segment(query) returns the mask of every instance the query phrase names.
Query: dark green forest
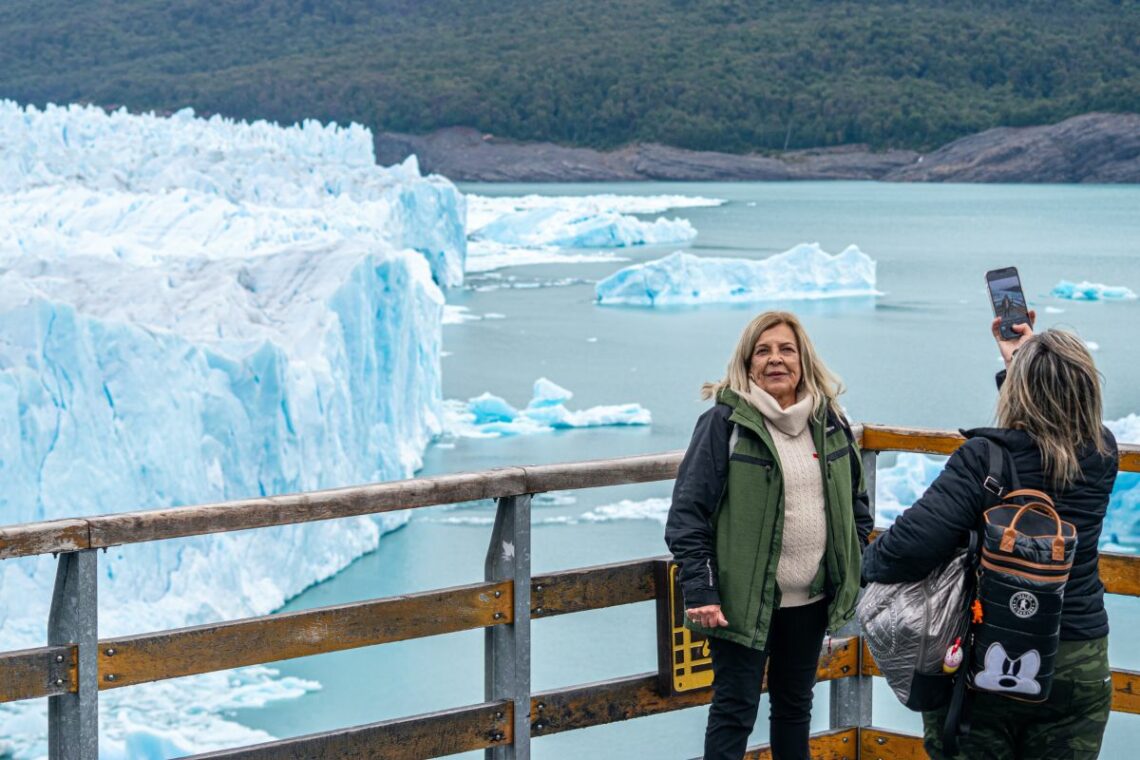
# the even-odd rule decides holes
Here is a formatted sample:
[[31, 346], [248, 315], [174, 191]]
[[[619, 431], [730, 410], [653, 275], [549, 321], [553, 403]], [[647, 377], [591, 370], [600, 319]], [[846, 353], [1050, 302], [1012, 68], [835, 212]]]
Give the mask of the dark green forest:
[[989, 127], [1051, 123], [1088, 111], [1140, 112], [1140, 2], [1133, 0], [804, 0], [89, 0], [6, 0], [0, 4], [0, 96], [26, 103], [81, 102], [166, 112], [190, 105], [200, 112], [292, 122], [302, 118], [361, 122], [375, 129], [420, 133], [447, 126], [469, 126], [503, 137], [609, 148], [641, 140], [720, 151], [762, 151], [853, 143], [925, 149]]

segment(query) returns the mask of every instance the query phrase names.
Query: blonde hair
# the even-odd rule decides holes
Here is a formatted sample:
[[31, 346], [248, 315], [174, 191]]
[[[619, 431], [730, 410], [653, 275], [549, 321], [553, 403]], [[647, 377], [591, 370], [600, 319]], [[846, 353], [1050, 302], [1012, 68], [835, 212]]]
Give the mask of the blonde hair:
[[1083, 444], [1092, 443], [1100, 455], [1109, 454], [1102, 430], [1102, 407], [1101, 380], [1091, 355], [1083, 342], [1072, 333], [1050, 329], [1033, 337], [1019, 348], [1012, 359], [998, 399], [997, 424], [1002, 427], [1023, 430], [1033, 438], [1041, 453], [1043, 469], [1055, 487], [1062, 488], [1072, 484], [1080, 473], [1077, 451]]
[[749, 370], [755, 345], [762, 333], [781, 324], [788, 325], [797, 340], [802, 372], [797, 393], [801, 389], [812, 398], [814, 411], [818, 416], [825, 402], [840, 413], [837, 397], [844, 391], [842, 383], [838, 377], [829, 370], [819, 357], [804, 328], [799, 320], [793, 313], [784, 311], [767, 311], [758, 315], [744, 329], [734, 351], [728, 361], [725, 377], [717, 382], [706, 382], [701, 389], [701, 399], [713, 399], [723, 388], [729, 388], [741, 395], [747, 395], [749, 391]]

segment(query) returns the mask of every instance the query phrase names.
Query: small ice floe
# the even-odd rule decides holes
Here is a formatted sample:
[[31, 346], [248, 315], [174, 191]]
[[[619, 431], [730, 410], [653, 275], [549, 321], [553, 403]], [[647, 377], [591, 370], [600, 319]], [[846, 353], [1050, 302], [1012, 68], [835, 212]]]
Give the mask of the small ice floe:
[[483, 438], [541, 433], [564, 429], [610, 426], [642, 426], [651, 424], [651, 413], [637, 403], [597, 406], [577, 411], [569, 410], [565, 404], [574, 394], [544, 377], [535, 381], [532, 399], [524, 409], [517, 409], [500, 397], [487, 392], [468, 401], [448, 400], [444, 402], [444, 428], [446, 433], [461, 437]]
[[1133, 300], [1138, 297], [1130, 288], [1123, 286], [1115, 286], [1085, 281], [1075, 283], [1063, 280], [1052, 289], [1051, 294], [1056, 297], [1070, 300], [1091, 301], [1108, 301]]
[[1052, 306], [1046, 306], [1044, 310], [1046, 314], [1060, 314], [1065, 312], [1064, 309]]

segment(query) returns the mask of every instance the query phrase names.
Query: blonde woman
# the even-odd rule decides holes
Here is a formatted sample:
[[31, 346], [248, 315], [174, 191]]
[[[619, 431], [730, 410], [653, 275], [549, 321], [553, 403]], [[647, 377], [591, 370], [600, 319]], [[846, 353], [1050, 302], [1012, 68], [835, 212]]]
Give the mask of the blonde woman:
[[808, 760], [812, 693], [823, 636], [851, 619], [859, 589], [861, 551], [873, 526], [863, 482], [859, 452], [836, 400], [841, 384], [819, 358], [796, 315], [771, 310], [749, 322], [729, 360], [725, 379], [704, 385], [701, 396], [716, 403], [700, 417], [677, 477], [664, 537], [680, 568], [688, 627], [709, 636], [715, 681], [705, 740], [705, 760], [740, 760], [756, 719], [764, 669], [767, 663], [772, 751], [776, 760]]
[[982, 485], [989, 471], [985, 438], [1000, 443], [1009, 453], [1021, 487], [1041, 490], [1051, 494], [1061, 518], [1077, 527], [1076, 556], [1064, 592], [1053, 684], [1047, 702], [1031, 704], [984, 692], [974, 696], [969, 733], [959, 740], [957, 754], [946, 753], [941, 736], [946, 710], [923, 713], [927, 754], [936, 760], [955, 758], [1097, 758], [1111, 705], [1112, 691], [1107, 650], [1108, 620], [1103, 601], [1104, 589], [1098, 573], [1098, 542], [1119, 463], [1115, 439], [1102, 425], [1101, 380], [1084, 342], [1070, 333], [1051, 329], [1035, 336], [1028, 325], [1014, 326], [1020, 337], [1013, 341], [1002, 341], [995, 320], [993, 331], [1008, 369], [999, 375], [998, 427], [967, 431], [967, 442], [957, 450], [933, 484], [865, 553], [864, 576], [868, 581], [891, 583], [921, 579], [966, 544], [968, 535], [981, 524], [983, 508], [991, 504]]

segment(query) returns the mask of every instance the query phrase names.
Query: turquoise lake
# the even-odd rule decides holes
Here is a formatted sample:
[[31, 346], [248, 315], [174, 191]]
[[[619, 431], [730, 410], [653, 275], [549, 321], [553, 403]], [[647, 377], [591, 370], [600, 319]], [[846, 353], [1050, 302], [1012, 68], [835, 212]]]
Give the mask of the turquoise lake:
[[[853, 420], [943, 429], [984, 425], [992, 421], [998, 354], [988, 330], [991, 314], [983, 279], [986, 269], [1016, 265], [1040, 326], [1068, 326], [1098, 347], [1093, 354], [1105, 378], [1105, 417], [1114, 420], [1140, 411], [1140, 366], [1134, 346], [1140, 301], [1087, 303], [1054, 299], [1047, 294], [1061, 280], [1097, 282], [1140, 289], [1140, 186], [977, 186], [834, 183], [690, 183], [535, 185], [465, 185], [463, 191], [483, 195], [696, 195], [727, 200], [718, 207], [667, 210], [663, 215], [688, 219], [699, 235], [686, 249], [700, 255], [763, 258], [809, 241], [834, 254], [853, 243], [878, 262], [878, 298], [657, 309], [597, 306], [593, 283], [628, 263], [660, 258], [681, 246], [647, 246], [613, 251], [629, 262], [531, 265], [470, 276], [467, 287], [448, 293], [448, 303], [503, 317], [444, 326], [444, 398], [466, 399], [489, 391], [523, 407], [537, 378], [546, 377], [574, 392], [570, 409], [637, 401], [654, 415], [651, 427], [586, 429], [499, 439], [461, 439], [428, 450], [423, 475], [683, 449], [704, 404], [697, 398], [701, 382], [719, 378], [742, 326], [757, 312], [777, 306], [800, 313], [822, 357], [849, 386], [843, 400]], [[476, 703], [483, 701], [483, 633], [476, 631], [290, 661], [274, 666], [283, 674], [319, 681], [323, 688], [302, 697], [232, 714], [241, 723], [286, 737]], [[288, 611], [481, 581], [493, 507], [477, 504], [416, 511], [405, 527], [382, 538], [379, 550], [292, 601]], [[534, 624], [532, 687], [535, 691], [656, 670], [654, 607], [646, 603], [538, 621]], [[602, 504], [669, 496], [670, 482], [558, 494], [535, 500], [532, 558], [535, 573], [665, 554], [661, 522], [654, 519], [580, 520], [582, 514]], [[536, 739], [532, 751], [536, 758], [685, 758], [701, 754], [706, 708], [695, 709]], [[1112, 665], [1140, 669], [1140, 648], [1134, 645], [1140, 610], [1135, 600], [1112, 597], [1110, 601]], [[875, 681], [874, 724], [917, 733], [919, 718], [897, 707], [884, 681]], [[1113, 714], [1103, 757], [1127, 757], [1140, 734], [1140, 716]], [[828, 685], [818, 685], [813, 729], [828, 727]], [[767, 738], [765, 704], [752, 743]]]

